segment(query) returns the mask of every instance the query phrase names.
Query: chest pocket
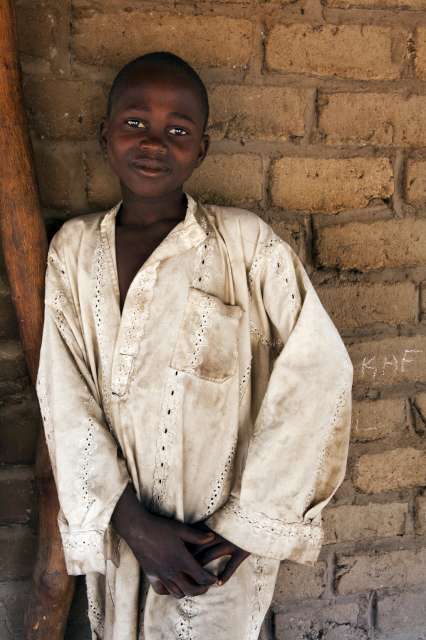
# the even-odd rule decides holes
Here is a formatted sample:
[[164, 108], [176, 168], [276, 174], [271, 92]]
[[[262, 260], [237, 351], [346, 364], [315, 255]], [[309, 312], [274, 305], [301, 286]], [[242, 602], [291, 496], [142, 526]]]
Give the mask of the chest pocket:
[[227, 305], [218, 298], [195, 288], [190, 288], [183, 319], [178, 335], [177, 342], [171, 362], [171, 367], [177, 370], [187, 372], [204, 379], [216, 382], [222, 382], [233, 376], [236, 370], [238, 351], [238, 331], [239, 321], [243, 311], [238, 305]]

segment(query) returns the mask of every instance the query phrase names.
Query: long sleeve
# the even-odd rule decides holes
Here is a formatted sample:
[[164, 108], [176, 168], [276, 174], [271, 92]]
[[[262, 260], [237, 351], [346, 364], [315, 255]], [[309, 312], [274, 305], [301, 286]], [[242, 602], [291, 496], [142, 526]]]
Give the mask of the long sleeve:
[[59, 243], [57, 233], [51, 243], [49, 250], [46, 277], [44, 324], [36, 386], [47, 444], [60, 504], [58, 519], [68, 574], [77, 575], [93, 571], [105, 573], [105, 565], [111, 542], [110, 518], [117, 502], [130, 479], [123, 459], [119, 456], [116, 442], [106, 423], [97, 387], [90, 370], [83, 340], [80, 322], [65, 265], [57, 247]]
[[258, 333], [269, 331], [270, 341], [278, 351], [255, 422], [243, 471], [228, 501], [206, 521], [213, 530], [249, 552], [281, 560], [288, 559], [304, 564], [312, 564], [317, 559], [322, 542], [321, 512], [343, 480], [346, 467], [350, 429], [352, 366], [342, 340], [323, 307], [300, 261], [288, 245], [267, 228], [266, 237], [259, 245], [250, 274], [253, 322]]

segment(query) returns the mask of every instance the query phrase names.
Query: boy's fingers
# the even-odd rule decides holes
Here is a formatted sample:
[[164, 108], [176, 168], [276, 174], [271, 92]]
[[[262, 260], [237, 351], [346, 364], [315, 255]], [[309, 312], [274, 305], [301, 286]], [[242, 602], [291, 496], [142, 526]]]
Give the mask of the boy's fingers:
[[202, 595], [202, 594], [206, 593], [210, 586], [200, 585], [194, 582], [191, 578], [184, 575], [185, 574], [180, 574], [174, 578], [174, 582], [185, 595], [190, 596]]
[[[202, 552], [207, 549], [211, 547], [215, 546], [221, 543], [227, 543], [228, 541], [214, 531], [215, 537], [211, 541], [203, 544], [197, 545], [191, 545], [195, 548], [192, 548], [192, 553], [197, 560]], [[202, 523], [206, 530], [211, 532], [212, 530]], [[197, 522], [196, 526], [198, 527], [201, 525]]]
[[199, 554], [196, 555], [196, 560], [201, 564], [199, 565], [204, 566], [213, 560], [214, 560], [227, 555], [232, 556], [232, 550], [229, 544], [225, 543], [220, 543], [205, 550]]
[[178, 585], [177, 585], [173, 582], [171, 580], [163, 579], [164, 586], [165, 586], [169, 593], [175, 597], [180, 599], [181, 598], [185, 595], [179, 587]]
[[183, 525], [180, 532], [181, 538], [187, 542], [195, 544], [205, 544], [214, 541], [215, 537], [215, 532], [207, 532], [201, 531], [186, 525]]
[[218, 544], [218, 540], [214, 537], [210, 542], [205, 543], [201, 544], [193, 545], [190, 545], [194, 547], [192, 550], [192, 554], [198, 559], [199, 554], [205, 550], [209, 548]]
[[211, 532], [212, 530], [206, 525], [204, 521], [199, 521], [194, 523], [193, 524], [192, 522], [191, 527], [196, 528], [202, 531], [204, 531]]
[[247, 558], [249, 554], [245, 552], [236, 552], [230, 559], [222, 572], [218, 577], [218, 585], [221, 586], [227, 582], [237, 569], [243, 561]]
[[152, 587], [157, 594], [162, 595], [167, 595], [169, 594], [169, 590], [167, 589], [163, 583], [163, 582], [158, 579], [151, 579], [149, 581]]
[[185, 564], [188, 565], [184, 568], [184, 572], [198, 585], [210, 586], [216, 583], [217, 579], [217, 576], [204, 569], [198, 561], [196, 561], [188, 552], [188, 562]]

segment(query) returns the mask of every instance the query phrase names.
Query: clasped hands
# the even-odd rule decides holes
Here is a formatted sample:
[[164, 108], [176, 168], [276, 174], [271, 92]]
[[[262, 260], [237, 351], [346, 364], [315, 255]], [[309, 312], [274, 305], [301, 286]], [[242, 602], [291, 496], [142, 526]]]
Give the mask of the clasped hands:
[[[112, 519], [114, 527], [130, 546], [154, 591], [162, 595], [172, 595], [177, 598], [200, 595], [207, 592], [210, 587], [215, 584], [221, 586], [229, 580], [239, 566], [250, 554], [209, 529], [204, 523], [190, 525], [168, 518], [152, 514], [143, 507], [137, 499], [132, 486], [128, 484], [117, 504]], [[230, 556], [219, 576], [215, 575], [204, 568], [209, 562], [224, 556]]]

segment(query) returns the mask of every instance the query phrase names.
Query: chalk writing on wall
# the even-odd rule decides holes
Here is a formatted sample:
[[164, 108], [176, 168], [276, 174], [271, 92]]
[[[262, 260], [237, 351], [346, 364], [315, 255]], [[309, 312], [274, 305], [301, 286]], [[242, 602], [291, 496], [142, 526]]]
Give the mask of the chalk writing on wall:
[[370, 378], [375, 379], [380, 376], [391, 376], [406, 373], [410, 366], [413, 366], [419, 356], [424, 351], [417, 349], [404, 349], [402, 353], [397, 355], [393, 353], [388, 355], [376, 356], [364, 356], [360, 366], [360, 373], [361, 379], [365, 379]]

